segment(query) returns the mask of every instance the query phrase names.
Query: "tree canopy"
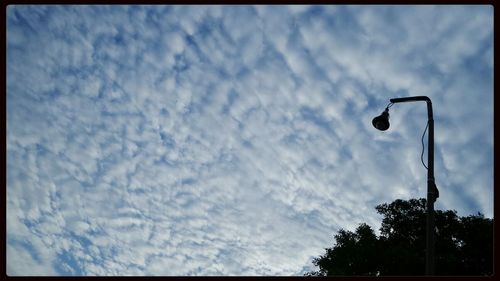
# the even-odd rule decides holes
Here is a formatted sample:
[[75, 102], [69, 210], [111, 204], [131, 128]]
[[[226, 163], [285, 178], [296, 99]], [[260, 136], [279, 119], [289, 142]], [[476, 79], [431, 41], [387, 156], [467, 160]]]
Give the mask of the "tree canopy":
[[[379, 237], [368, 224], [362, 223], [353, 232], [342, 229], [335, 235], [335, 246], [326, 249], [326, 253], [314, 259], [313, 263], [319, 267], [319, 271], [307, 272], [307, 276], [353, 275], [360, 276], [396, 275], [401, 276], [424, 275], [425, 267], [426, 199], [417, 199], [403, 200], [399, 199], [389, 204], [386, 203], [376, 206], [376, 210], [383, 218]], [[463, 275], [491, 275], [493, 271], [493, 220], [485, 217], [480, 213], [463, 217], [457, 216], [457, 212], [453, 210], [442, 211], [435, 210], [435, 274], [452, 276]]]

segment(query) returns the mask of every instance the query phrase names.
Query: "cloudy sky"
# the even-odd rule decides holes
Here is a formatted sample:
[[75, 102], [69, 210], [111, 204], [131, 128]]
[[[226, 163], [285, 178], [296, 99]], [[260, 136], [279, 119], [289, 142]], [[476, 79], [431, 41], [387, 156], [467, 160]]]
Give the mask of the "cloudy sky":
[[440, 195], [435, 208], [457, 210], [460, 216], [480, 212], [493, 217], [493, 6], [7, 6], [7, 274], [14, 275], [300, 275], [314, 268], [311, 261], [334, 243], [333, 235], [341, 228], [353, 230], [364, 221], [378, 231], [381, 219], [373, 207], [397, 199], [426, 197], [426, 170], [420, 161], [421, 138], [428, 118], [425, 102], [397, 104], [391, 107], [391, 129], [382, 132], [372, 128], [371, 119], [381, 113], [391, 98], [426, 94], [433, 100], [435, 123], [435, 173]]

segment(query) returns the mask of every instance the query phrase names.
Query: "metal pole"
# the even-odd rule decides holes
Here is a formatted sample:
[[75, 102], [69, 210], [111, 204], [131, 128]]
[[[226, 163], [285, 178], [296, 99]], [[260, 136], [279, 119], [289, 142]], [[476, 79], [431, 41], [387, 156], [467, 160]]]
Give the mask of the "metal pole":
[[421, 101], [426, 101], [427, 103], [429, 133], [428, 140], [428, 165], [427, 188], [427, 197], [426, 210], [427, 214], [426, 221], [426, 254], [425, 275], [434, 275], [435, 241], [435, 220], [434, 203], [439, 195], [434, 179], [434, 125], [432, 103], [430, 99], [426, 96], [412, 96], [414, 97], [394, 98], [389, 100], [393, 103]]
[[428, 140], [428, 166], [427, 189], [427, 226], [426, 249], [427, 247], [426, 256], [426, 275], [434, 275], [435, 238], [435, 232], [434, 203], [436, 199], [436, 191], [434, 175], [434, 124], [432, 106], [431, 100], [427, 101], [428, 113], [428, 126], [429, 131]]

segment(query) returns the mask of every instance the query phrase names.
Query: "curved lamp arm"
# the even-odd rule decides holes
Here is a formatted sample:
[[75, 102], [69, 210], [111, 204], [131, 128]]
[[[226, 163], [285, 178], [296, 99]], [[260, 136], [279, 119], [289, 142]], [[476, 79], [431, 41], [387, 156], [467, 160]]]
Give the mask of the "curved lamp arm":
[[426, 96], [410, 96], [412, 97], [394, 98], [390, 99], [390, 102], [393, 103], [411, 102], [418, 101], [425, 101], [427, 102], [428, 116], [429, 121], [433, 120], [433, 116], [432, 103], [430, 98]]

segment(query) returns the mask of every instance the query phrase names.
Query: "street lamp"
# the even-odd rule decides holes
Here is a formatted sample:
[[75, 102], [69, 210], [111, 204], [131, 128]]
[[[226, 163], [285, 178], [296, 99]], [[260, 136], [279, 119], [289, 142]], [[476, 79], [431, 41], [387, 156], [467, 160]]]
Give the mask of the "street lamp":
[[426, 275], [434, 275], [434, 254], [435, 250], [434, 239], [434, 203], [439, 196], [439, 192], [435, 184], [434, 175], [434, 123], [431, 99], [426, 96], [411, 96], [413, 97], [395, 98], [390, 99], [390, 103], [381, 115], [374, 118], [372, 122], [373, 126], [377, 129], [383, 131], [387, 130], [390, 126], [389, 121], [389, 108], [396, 103], [420, 101], [424, 101], [427, 103], [428, 121], [428, 127], [429, 131], [428, 138], [428, 166], [426, 167], [428, 172], [427, 177], [427, 198], [426, 207], [427, 211], [426, 234], [426, 265], [425, 269]]

